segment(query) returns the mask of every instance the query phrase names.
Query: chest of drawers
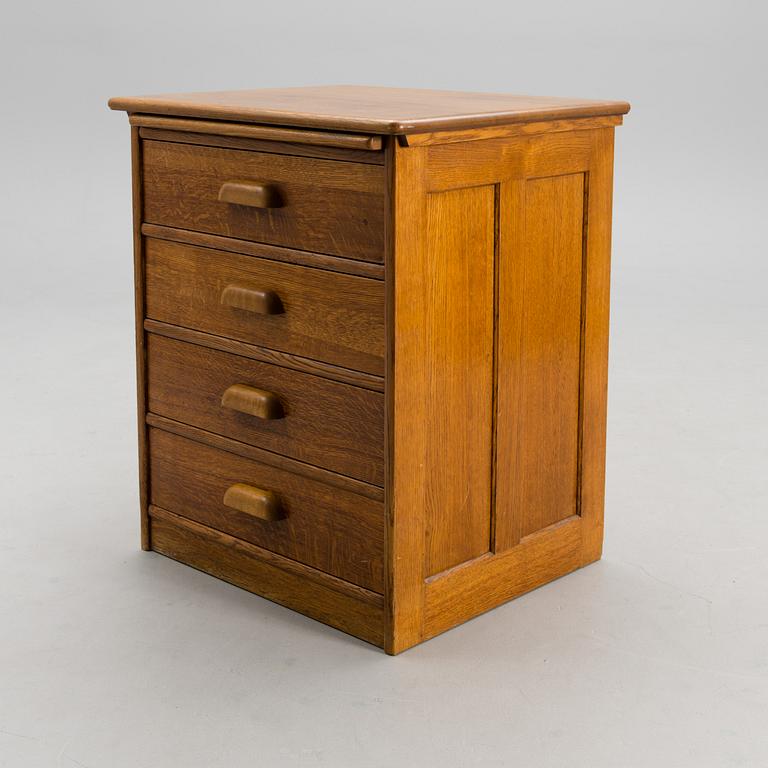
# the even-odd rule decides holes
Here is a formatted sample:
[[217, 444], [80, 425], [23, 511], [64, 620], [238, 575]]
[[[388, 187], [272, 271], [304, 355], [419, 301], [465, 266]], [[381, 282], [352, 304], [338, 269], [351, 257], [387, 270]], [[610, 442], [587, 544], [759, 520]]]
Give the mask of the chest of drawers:
[[626, 103], [346, 86], [264, 90], [112, 99], [109, 106], [129, 112], [132, 135], [142, 545], [256, 593], [396, 653], [600, 557], [602, 544], [613, 131], [629, 108]]

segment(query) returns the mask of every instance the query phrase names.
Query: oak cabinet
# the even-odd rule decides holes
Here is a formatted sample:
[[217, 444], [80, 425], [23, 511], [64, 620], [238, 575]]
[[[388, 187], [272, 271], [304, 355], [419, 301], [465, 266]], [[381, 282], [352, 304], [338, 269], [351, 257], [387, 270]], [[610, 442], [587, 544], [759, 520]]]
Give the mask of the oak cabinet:
[[132, 128], [142, 546], [187, 563], [396, 653], [600, 557], [602, 545], [611, 213], [614, 130], [630, 107], [625, 103], [348, 86], [112, 99], [111, 107], [128, 111]]

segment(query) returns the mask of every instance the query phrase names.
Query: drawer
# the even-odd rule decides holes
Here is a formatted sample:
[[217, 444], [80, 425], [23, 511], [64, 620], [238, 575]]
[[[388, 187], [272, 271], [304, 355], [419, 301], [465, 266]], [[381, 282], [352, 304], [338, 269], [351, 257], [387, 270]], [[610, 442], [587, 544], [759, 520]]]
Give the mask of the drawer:
[[376, 592], [383, 592], [383, 561], [385, 526], [383, 503], [336, 487], [230, 453], [157, 429], [149, 429], [151, 500], [152, 504]]
[[384, 285], [381, 281], [204, 248], [148, 238], [145, 243], [146, 314], [152, 319], [232, 338], [241, 341], [379, 375], [384, 373]]
[[142, 143], [143, 195], [144, 221], [151, 223], [375, 262], [383, 262], [385, 173], [382, 166], [149, 140]]
[[384, 463], [384, 398], [382, 394], [239, 356], [149, 334], [147, 344], [148, 368], [148, 405], [151, 412], [377, 485], [383, 485]]

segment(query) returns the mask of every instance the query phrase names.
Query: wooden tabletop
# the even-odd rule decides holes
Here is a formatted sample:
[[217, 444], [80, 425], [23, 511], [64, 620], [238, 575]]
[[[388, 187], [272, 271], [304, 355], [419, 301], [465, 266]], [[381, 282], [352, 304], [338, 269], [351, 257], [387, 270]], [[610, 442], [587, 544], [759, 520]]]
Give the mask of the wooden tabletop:
[[158, 95], [139, 97], [115, 97], [108, 102], [111, 108], [128, 112], [203, 118], [348, 131], [363, 131], [381, 134], [401, 134], [470, 128], [524, 122], [626, 114], [631, 106], [627, 102], [502, 94], [342, 85]]

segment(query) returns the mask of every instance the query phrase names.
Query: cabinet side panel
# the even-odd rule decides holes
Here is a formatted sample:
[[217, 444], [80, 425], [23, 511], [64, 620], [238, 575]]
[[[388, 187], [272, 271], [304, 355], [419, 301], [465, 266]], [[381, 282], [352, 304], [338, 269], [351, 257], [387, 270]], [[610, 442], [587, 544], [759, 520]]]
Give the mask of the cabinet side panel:
[[584, 173], [524, 180], [510, 184], [511, 192], [502, 196], [501, 225], [502, 239], [510, 235], [501, 252], [499, 266], [499, 324], [497, 446], [496, 551], [507, 549], [526, 536], [578, 513], [578, 484], [584, 217]]
[[424, 362], [428, 372], [428, 385], [423, 403], [425, 428], [427, 434], [425, 491], [427, 575], [432, 575], [489, 551], [491, 508], [492, 416], [495, 190], [492, 185], [431, 194], [427, 196], [426, 269], [424, 312], [425, 337]]
[[[397, 266], [394, 324], [394, 522], [390, 551], [394, 588], [391, 652], [397, 652], [598, 558], [602, 539], [612, 158], [612, 127], [500, 141], [492, 140], [403, 149], [399, 167], [410, 172], [400, 187], [394, 255]], [[473, 369], [487, 342], [482, 333], [475, 333], [475, 346], [457, 334], [449, 345], [465, 352], [465, 370], [490, 383], [493, 420], [489, 423], [467, 405], [480, 390], [465, 375], [463, 401], [447, 383], [442, 391], [435, 386], [451, 367], [440, 357], [441, 333], [451, 328], [438, 308], [460, 303], [457, 293], [440, 295], [436, 269], [453, 269], [450, 280], [460, 283], [469, 259], [481, 285], [487, 262], [495, 267], [496, 354], [490, 366]], [[483, 442], [467, 436], [474, 418], [494, 446], [493, 470], [488, 485], [492, 508], [491, 551], [438, 572], [435, 555], [436, 535], [449, 530], [460, 538], [472, 537], [481, 518], [471, 506], [463, 518], [453, 515], [446, 498], [461, 486], [461, 500], [473, 492], [475, 475], [461, 462]], [[483, 248], [481, 230], [470, 231], [447, 192], [469, 193], [476, 221], [491, 210], [476, 203], [495, 187], [496, 259]], [[461, 408], [466, 430], [456, 436], [440, 426], [454, 423], [449, 413], [452, 407]], [[467, 242], [455, 243], [450, 266], [445, 260], [450, 227], [461, 227]], [[435, 467], [451, 467], [463, 484], [451, 475], [433, 480]], [[482, 328], [483, 309], [469, 321]], [[477, 285], [468, 301], [479, 303]], [[441, 214], [433, 207], [443, 194]], [[438, 412], [445, 421], [432, 422]]]

